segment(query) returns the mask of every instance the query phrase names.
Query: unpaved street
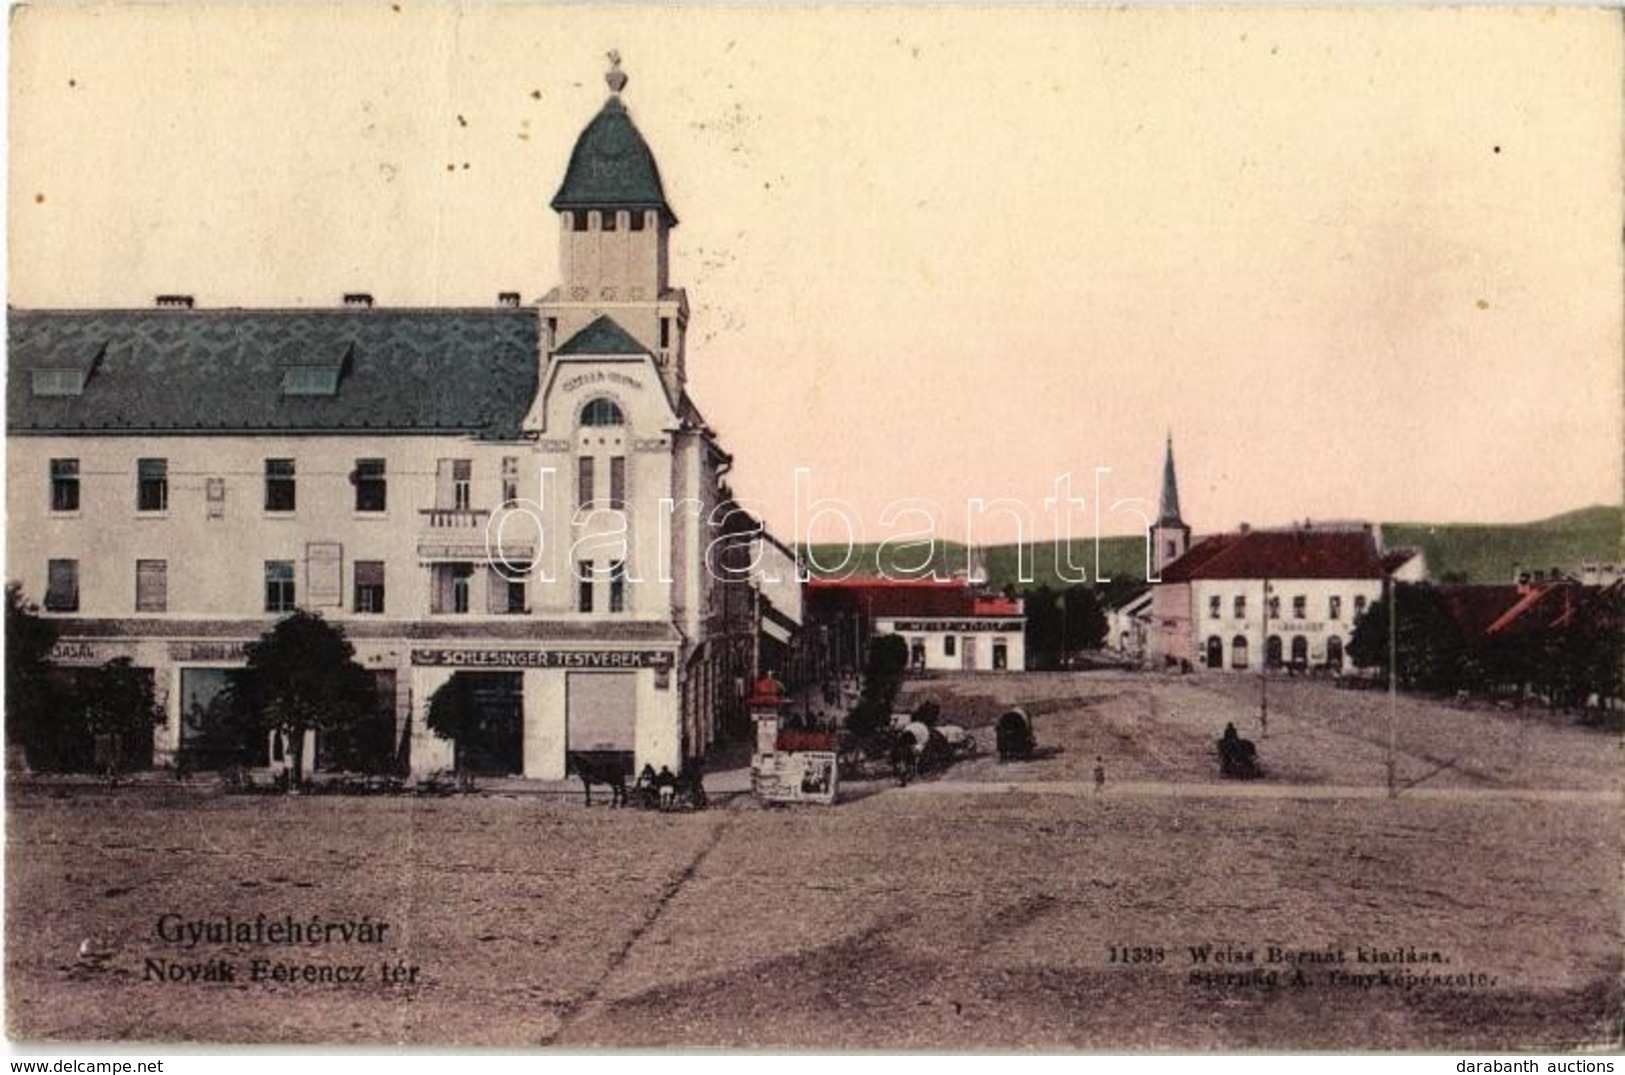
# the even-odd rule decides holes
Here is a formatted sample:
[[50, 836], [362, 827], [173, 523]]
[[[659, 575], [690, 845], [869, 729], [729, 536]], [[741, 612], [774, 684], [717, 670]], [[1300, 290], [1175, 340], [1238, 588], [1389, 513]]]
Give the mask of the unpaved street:
[[[1383, 795], [1386, 700], [1308, 683], [1274, 684], [1264, 784], [1218, 784], [1210, 752], [1214, 721], [1246, 721], [1258, 683], [1082, 674], [923, 681], [951, 716], [977, 726], [1013, 700], [1029, 707], [1048, 757], [1004, 767], [984, 756], [907, 790], [880, 783], [852, 786], [840, 807], [766, 810], [742, 799], [701, 814], [657, 815], [523, 793], [450, 798], [227, 797], [202, 789], [13, 787], [8, 810], [7, 994], [10, 1032], [17, 1037], [548, 1045], [996, 1048], [1471, 1048], [1518, 1044], [1551, 1048], [1618, 1037], [1622, 826], [1617, 738], [1551, 721], [1402, 701], [1400, 774], [1416, 794]], [[381, 944], [197, 943], [165, 939], [173, 923], [252, 919], [389, 922]], [[359, 982], [274, 981], [275, 965], [363, 967]], [[211, 967], [235, 970], [235, 980], [189, 980]], [[1091, 786], [1096, 755], [1108, 768], [1105, 790]], [[89, 938], [107, 947], [100, 960], [77, 955]]]

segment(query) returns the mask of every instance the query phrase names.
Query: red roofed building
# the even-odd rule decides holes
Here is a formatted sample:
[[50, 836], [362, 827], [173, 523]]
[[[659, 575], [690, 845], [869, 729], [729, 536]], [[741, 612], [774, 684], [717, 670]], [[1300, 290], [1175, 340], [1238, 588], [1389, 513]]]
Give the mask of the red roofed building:
[[1346, 525], [1318, 529], [1307, 523], [1290, 529], [1241, 531], [1211, 536], [1196, 543], [1187, 553], [1163, 567], [1160, 582], [1154, 589], [1148, 647], [1153, 663], [1189, 662], [1196, 667], [1232, 670], [1256, 669], [1261, 659], [1273, 665], [1341, 668], [1355, 621], [1382, 594], [1385, 559], [1370, 526]]
[[867, 577], [834, 580], [813, 578], [807, 585], [808, 611], [828, 629], [849, 640], [855, 658], [861, 643], [878, 634], [899, 634], [909, 643], [911, 667], [923, 670], [995, 671], [1025, 667], [1023, 602], [981, 590], [962, 581], [900, 580]]

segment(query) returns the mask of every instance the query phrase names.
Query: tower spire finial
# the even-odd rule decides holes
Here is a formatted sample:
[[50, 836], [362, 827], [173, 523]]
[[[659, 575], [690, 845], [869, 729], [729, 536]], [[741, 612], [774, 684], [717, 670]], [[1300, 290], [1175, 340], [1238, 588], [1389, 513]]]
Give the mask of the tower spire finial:
[[612, 94], [618, 95], [624, 88], [629, 80], [627, 75], [621, 70], [621, 57], [617, 49], [612, 49], [606, 54], [611, 68], [605, 74], [605, 80]]

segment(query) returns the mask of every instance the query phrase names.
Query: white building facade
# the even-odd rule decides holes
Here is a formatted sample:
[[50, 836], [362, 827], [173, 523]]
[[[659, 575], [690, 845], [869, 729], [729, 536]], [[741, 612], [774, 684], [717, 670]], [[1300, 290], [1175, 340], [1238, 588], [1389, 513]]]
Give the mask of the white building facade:
[[[8, 447], [9, 577], [58, 624], [57, 662], [71, 669], [125, 657], [150, 672], [167, 717], [153, 741], [159, 763], [190, 753], [201, 765], [264, 748], [230, 740], [221, 694], [249, 643], [291, 610], [306, 609], [342, 626], [380, 692], [379, 747], [422, 774], [453, 766], [555, 780], [565, 775], [567, 750], [620, 756], [627, 768], [677, 766], [710, 746], [722, 673], [706, 666], [710, 613], [723, 583], [708, 568], [725, 474], [731, 463], [686, 393], [686, 296], [667, 282], [669, 230], [676, 225], [651, 154], [618, 98], [624, 77], [612, 72], [612, 96], [579, 139], [554, 204], [561, 228], [561, 285], [534, 307], [506, 293], [490, 309], [380, 309], [360, 295], [331, 310], [203, 310], [176, 296], [146, 310], [10, 311]], [[476, 741], [454, 742], [431, 735], [423, 721], [430, 696], [456, 674], [473, 676], [484, 715]]]

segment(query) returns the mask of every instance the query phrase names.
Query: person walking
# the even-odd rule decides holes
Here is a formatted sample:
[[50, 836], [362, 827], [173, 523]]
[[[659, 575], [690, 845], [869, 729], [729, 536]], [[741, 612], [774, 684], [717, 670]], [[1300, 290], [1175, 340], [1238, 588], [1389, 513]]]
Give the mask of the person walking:
[[1093, 772], [1095, 790], [1097, 794], [1103, 791], [1106, 779], [1106, 772], [1102, 756], [1097, 755]]

